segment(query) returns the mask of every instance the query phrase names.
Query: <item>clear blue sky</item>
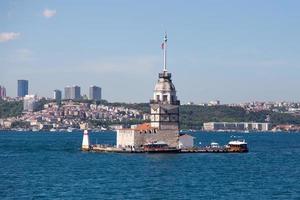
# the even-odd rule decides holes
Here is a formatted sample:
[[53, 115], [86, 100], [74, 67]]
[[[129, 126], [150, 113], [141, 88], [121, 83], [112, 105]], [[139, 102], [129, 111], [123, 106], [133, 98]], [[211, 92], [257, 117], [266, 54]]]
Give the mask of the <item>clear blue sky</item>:
[[89, 1], [62, 0], [52, 1], [2, 1], [0, 3], [0, 85], [6, 86], [8, 95], [16, 96], [17, 79], [29, 79], [29, 93], [51, 97], [54, 89], [62, 89], [67, 85], [81, 85], [83, 95], [87, 94], [89, 85], [97, 85], [103, 87], [103, 98], [112, 101], [135, 102], [147, 102], [151, 96], [158, 74], [162, 69], [163, 61], [160, 47], [165, 29], [168, 33], [168, 70], [173, 73], [173, 78], [179, 97], [183, 102], [192, 101], [197, 103], [217, 99], [226, 103], [259, 100], [277, 100], [300, 101], [300, 1], [280, 0], [250, 0], [246, 1], [230, 0], [158, 1], [123, 0]]

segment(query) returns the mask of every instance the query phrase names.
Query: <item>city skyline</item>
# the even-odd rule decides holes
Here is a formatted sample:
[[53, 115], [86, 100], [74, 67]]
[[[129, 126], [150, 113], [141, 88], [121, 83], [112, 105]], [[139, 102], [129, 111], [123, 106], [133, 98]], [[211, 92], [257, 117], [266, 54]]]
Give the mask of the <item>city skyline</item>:
[[190, 1], [189, 4], [179, 1], [153, 2], [123, 1], [93, 1], [88, 3], [72, 2], [72, 6], [68, 4], [60, 4], [56, 1], [34, 2], [1, 1], [0, 6], [0, 85], [5, 87], [7, 96], [16, 96], [16, 82], [20, 79], [29, 80], [29, 94], [51, 97], [54, 89], [63, 90], [66, 85], [78, 85], [83, 89], [82, 94], [88, 94], [89, 85], [95, 84], [104, 89], [103, 99], [122, 102], [147, 102], [151, 95], [156, 74], [162, 70], [163, 57], [160, 45], [163, 40], [164, 32], [168, 32], [169, 39], [168, 60], [168, 70], [173, 74], [179, 98], [184, 102], [192, 101], [196, 103], [219, 99], [223, 103], [257, 101], [300, 101], [300, 94], [297, 90], [300, 84], [298, 73], [300, 69], [299, 60], [299, 16], [298, 10], [300, 2], [292, 1], [257, 1], [245, 2], [233, 1], [229, 2], [217, 1]]

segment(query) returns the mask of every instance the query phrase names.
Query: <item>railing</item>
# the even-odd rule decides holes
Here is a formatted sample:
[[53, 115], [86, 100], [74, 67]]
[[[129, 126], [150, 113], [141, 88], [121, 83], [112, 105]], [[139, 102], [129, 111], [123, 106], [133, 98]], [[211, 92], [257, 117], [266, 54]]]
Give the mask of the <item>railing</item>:
[[173, 101], [171, 102], [167, 101], [153, 100], [154, 99], [150, 100], [150, 104], [167, 104], [176, 105], [180, 105], [180, 101], [179, 100]]
[[171, 73], [159, 73], [159, 78], [171, 78]]

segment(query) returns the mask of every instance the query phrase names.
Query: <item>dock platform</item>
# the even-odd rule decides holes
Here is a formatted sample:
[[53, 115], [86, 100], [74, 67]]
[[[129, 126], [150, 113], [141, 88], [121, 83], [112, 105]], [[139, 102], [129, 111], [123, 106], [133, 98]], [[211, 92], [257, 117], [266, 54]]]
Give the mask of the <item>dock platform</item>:
[[95, 144], [97, 145], [93, 145], [87, 150], [85, 149], [84, 151], [98, 152], [115, 153], [246, 153], [249, 151], [233, 150], [223, 147], [218, 148], [204, 147], [196, 147], [185, 149], [176, 149], [152, 150], [150, 151], [142, 149], [124, 148], [118, 148], [114, 146], [103, 145]]

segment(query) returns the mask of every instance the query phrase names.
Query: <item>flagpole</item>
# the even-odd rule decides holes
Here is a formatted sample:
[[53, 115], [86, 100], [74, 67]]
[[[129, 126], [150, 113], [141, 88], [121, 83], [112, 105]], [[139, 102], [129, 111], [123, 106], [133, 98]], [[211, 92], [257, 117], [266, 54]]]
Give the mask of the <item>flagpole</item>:
[[164, 46], [163, 44], [164, 49], [163, 47], [164, 53], [164, 72], [168, 71], [167, 70], [166, 61], [167, 63], [167, 35], [165, 32], [164, 41]]

